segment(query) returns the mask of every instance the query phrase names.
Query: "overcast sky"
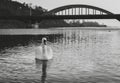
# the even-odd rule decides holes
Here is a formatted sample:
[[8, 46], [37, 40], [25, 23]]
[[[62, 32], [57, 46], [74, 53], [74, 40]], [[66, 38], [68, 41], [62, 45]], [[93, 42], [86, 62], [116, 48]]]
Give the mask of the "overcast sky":
[[[37, 5], [49, 10], [54, 9], [54, 8], [66, 5], [73, 4], [83, 4], [90, 5], [102, 8], [111, 12], [115, 14], [120, 14], [120, 0], [13, 0], [16, 1], [30, 3], [34, 4], [32, 5]], [[120, 22], [119, 22], [115, 20], [110, 22], [110, 19], [108, 23], [107, 21], [105, 22], [109, 24], [107, 25], [114, 25], [112, 26], [119, 25], [120, 27]], [[111, 24], [112, 23], [114, 24]]]

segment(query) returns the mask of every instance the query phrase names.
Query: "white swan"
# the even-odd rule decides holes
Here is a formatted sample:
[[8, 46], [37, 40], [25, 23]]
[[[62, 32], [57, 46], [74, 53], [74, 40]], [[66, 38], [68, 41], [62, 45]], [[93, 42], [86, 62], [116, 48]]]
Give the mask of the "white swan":
[[47, 45], [47, 39], [46, 38], [42, 38], [42, 45], [37, 47], [35, 52], [36, 58], [36, 59], [45, 60], [49, 60], [53, 58], [53, 53], [52, 48]]
[[48, 62], [50, 60], [52, 60], [53, 56], [53, 52], [51, 48], [51, 46], [50, 48], [47, 44], [47, 39], [46, 38], [42, 38], [42, 45], [37, 47], [35, 51], [36, 59], [35, 57], [36, 64], [36, 68], [40, 68], [40, 67], [42, 63], [42, 71], [41, 82], [44, 83], [45, 83], [46, 78], [47, 74]]

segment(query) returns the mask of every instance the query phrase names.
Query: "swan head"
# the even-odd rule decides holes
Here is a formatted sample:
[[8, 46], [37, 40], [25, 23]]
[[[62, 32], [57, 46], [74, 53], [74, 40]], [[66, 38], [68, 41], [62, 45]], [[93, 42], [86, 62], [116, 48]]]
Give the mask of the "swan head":
[[43, 37], [45, 38], [42, 38], [42, 44], [45, 45], [47, 44], [47, 38]]

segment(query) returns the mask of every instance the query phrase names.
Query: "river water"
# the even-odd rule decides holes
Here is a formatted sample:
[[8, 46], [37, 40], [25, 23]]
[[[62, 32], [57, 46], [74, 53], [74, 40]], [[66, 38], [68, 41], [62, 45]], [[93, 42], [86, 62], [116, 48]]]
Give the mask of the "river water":
[[0, 35], [1, 40], [0, 41], [0, 83], [40, 83], [41, 74], [40, 70], [36, 68], [35, 60], [35, 56], [34, 49], [38, 46], [40, 45], [42, 37], [47, 37], [49, 42], [48, 41], [48, 45], [52, 47], [54, 54], [54, 59], [51, 64], [52, 65], [48, 68], [48, 72], [47, 81], [49, 83], [120, 83], [120, 30], [110, 30], [104, 29], [106, 30], [94, 29], [90, 29], [70, 28], [58, 28], [56, 29], [46, 29], [46, 31], [50, 33], [48, 34], [41, 34], [41, 33], [37, 35]]

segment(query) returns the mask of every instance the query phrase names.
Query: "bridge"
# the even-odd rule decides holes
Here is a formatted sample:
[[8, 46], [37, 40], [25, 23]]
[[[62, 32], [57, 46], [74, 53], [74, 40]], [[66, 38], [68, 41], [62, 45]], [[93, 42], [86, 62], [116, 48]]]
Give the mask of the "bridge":
[[47, 12], [40, 16], [0, 16], [0, 19], [7, 20], [11, 19], [12, 20], [28, 20], [35, 21], [39, 21], [47, 19], [116, 19], [120, 21], [120, 14], [114, 14], [111, 12], [101, 8], [93, 6], [87, 5], [76, 4], [74, 5], [68, 5], [56, 8]]

